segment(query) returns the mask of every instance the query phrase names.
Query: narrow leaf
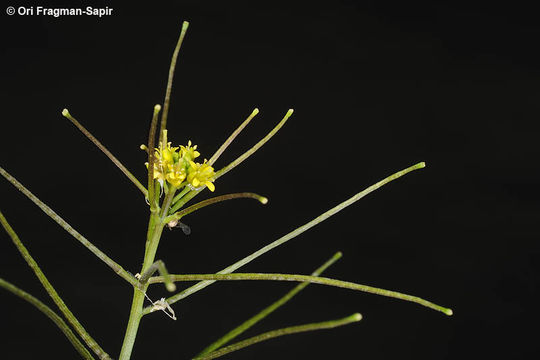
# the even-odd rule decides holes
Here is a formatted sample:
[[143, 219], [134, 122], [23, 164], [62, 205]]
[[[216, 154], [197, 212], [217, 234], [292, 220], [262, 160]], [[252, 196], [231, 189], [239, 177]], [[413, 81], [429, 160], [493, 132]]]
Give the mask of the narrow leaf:
[[80, 131], [102, 151], [127, 177], [143, 194], [147, 198], [147, 190], [136, 178], [111, 152], [71, 115], [67, 109], [62, 110], [62, 115], [71, 121]]
[[208, 165], [213, 165], [227, 148], [241, 132], [259, 112], [259, 111], [256, 107], [248, 118], [235, 130], [212, 156], [208, 161]]
[[161, 120], [160, 133], [160, 140], [164, 130], [166, 130], [167, 121], [170, 101], [170, 97], [172, 89], [173, 81], [177, 59], [180, 50], [189, 25], [188, 21], [184, 21], [182, 25], [181, 33], [171, 59], [170, 67], [169, 69], [168, 80], [164, 102], [164, 106]]
[[68, 339], [81, 356], [83, 358], [87, 360], [92, 360], [94, 359], [88, 350], [84, 346], [76, 336], [71, 329], [60, 316], [59, 316], [49, 307], [33, 296], [28, 293], [5, 280], [0, 277], [0, 287], [4, 288], [32, 305], [47, 316], [51, 320], [55, 323]]
[[214, 359], [230, 353], [244, 348], [248, 346], [280, 336], [323, 329], [330, 329], [360, 321], [362, 318], [361, 314], [356, 313], [354, 314], [342, 319], [302, 325], [289, 327], [267, 332], [240, 342], [231, 345], [203, 356], [194, 358], [198, 360], [205, 360]]
[[[431, 302], [418, 297], [394, 291], [374, 287], [355, 283], [322, 277], [292, 274], [268, 273], [234, 273], [230, 274], [190, 274], [170, 275], [171, 281], [191, 281], [210, 280], [217, 281], [258, 280], [281, 281], [293, 281], [313, 283], [355, 290], [398, 299], [416, 303], [434, 310], [442, 312], [449, 316], [453, 314], [452, 310], [435, 304]], [[149, 279], [149, 283], [160, 283], [164, 281], [164, 277], [154, 277]]]
[[[309, 282], [304, 282], [299, 284], [278, 300], [238, 326], [210, 345], [196, 356], [201, 356], [212, 352], [218, 349], [232, 340], [253, 326], [289, 301], [297, 294], [307, 286], [309, 285]], [[310, 275], [314, 276], [318, 276], [341, 257], [343, 253], [338, 252]]]
[[128, 272], [94, 245], [91, 242], [78, 232], [55, 212], [32, 193], [5, 170], [0, 167], [0, 174], [5, 178], [35, 204], [47, 215], [88, 249], [97, 257], [105, 263], [118, 275], [134, 286], [138, 286], [138, 281]]
[[22, 243], [16, 233], [11, 227], [2, 213], [0, 211], [0, 223], [11, 238], [13, 242], [29, 266], [59, 309], [76, 331], [95, 354], [101, 359], [111, 359], [108, 354], [104, 351], [90, 335], [70, 310], [48, 280], [36, 262]]

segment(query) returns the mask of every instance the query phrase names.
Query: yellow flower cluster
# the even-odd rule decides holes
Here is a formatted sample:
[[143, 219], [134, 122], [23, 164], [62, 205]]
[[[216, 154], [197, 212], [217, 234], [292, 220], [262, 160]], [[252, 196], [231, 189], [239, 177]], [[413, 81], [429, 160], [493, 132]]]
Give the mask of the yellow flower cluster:
[[[195, 188], [206, 185], [210, 191], [214, 191], [215, 187], [212, 182], [215, 174], [213, 168], [208, 164], [206, 158], [202, 164], [194, 161], [200, 154], [197, 150], [197, 145], [193, 146], [190, 140], [187, 146], [172, 147], [170, 142], [164, 144], [160, 142], [160, 147], [155, 149], [154, 175], [154, 179], [165, 181], [178, 188], [182, 186], [189, 185]], [[166, 143], [166, 135], [164, 139]]]

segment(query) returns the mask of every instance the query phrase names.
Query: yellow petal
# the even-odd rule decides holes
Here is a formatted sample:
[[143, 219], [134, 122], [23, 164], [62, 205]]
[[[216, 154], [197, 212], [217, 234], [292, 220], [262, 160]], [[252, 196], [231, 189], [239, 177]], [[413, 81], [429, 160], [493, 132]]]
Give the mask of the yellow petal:
[[212, 182], [208, 181], [206, 181], [205, 184], [211, 192], [214, 192], [215, 188], [214, 184]]
[[169, 162], [173, 161], [172, 160], [172, 155], [171, 151], [167, 150], [169, 149], [164, 149], [163, 152], [163, 157], [164, 161]]

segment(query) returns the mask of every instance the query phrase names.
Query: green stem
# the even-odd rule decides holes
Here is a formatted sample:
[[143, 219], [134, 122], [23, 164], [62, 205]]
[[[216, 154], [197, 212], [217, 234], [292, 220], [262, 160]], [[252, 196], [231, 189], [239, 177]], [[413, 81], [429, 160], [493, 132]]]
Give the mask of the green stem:
[[148, 146], [147, 145], [148, 151], [148, 199], [150, 206], [151, 211], [153, 212], [157, 211], [159, 197], [155, 193], [154, 169], [155, 155], [155, 138], [158, 120], [158, 116], [161, 109], [161, 107], [159, 104], [154, 106], [154, 109], [150, 129], [149, 133]]
[[92, 360], [94, 359], [89, 351], [88, 351], [61, 317], [56, 314], [52, 309], [33, 296], [21, 289], [1, 278], [0, 279], [0, 287], [4, 288], [32, 305], [47, 316], [51, 320], [52, 320], [68, 339], [80, 355], [83, 359]]
[[88, 249], [97, 257], [109, 266], [115, 273], [134, 286], [138, 286], [138, 282], [130, 273], [125, 270], [117, 263], [96, 247], [87, 239], [79, 233], [55, 212], [32, 193], [0, 166], [0, 174], [5, 178], [42, 210], [46, 214]]
[[[140, 287], [134, 288], [131, 310], [120, 355], [119, 360], [129, 360], [132, 352], [141, 319], [145, 296], [145, 293], [148, 287], [149, 283], [145, 283]], [[164, 224], [155, 213], [151, 213], [149, 223], [149, 227], [144, 259], [141, 274], [147, 273], [154, 263], [154, 261]]]
[[354, 314], [342, 319], [308, 324], [289, 327], [267, 332], [231, 345], [206, 355], [200, 357], [196, 357], [197, 360], [205, 360], [214, 359], [235, 351], [239, 350], [248, 346], [280, 336], [303, 332], [325, 329], [329, 329], [341, 326], [360, 321], [362, 318], [361, 314], [356, 313]]
[[163, 261], [161, 260], [156, 260], [152, 265], [145, 273], [141, 274], [140, 279], [139, 279], [142, 284], [146, 283], [149, 278], [157, 271], [165, 280], [164, 282], [167, 290], [173, 293], [176, 289], [176, 286], [172, 280], [170, 279], [169, 274], [167, 270]]
[[237, 166], [249, 157], [254, 153], [275, 135], [287, 121], [292, 114], [294, 109], [289, 109], [285, 116], [268, 134], [250, 149], [243, 154], [235, 160], [223, 168], [216, 172], [214, 179], [216, 179], [222, 176]]
[[[218, 349], [232, 340], [247, 330], [292, 299], [297, 294], [310, 284], [307, 282], [303, 282], [296, 286], [281, 298], [252, 317], [233, 329], [200, 352], [197, 356], [201, 356], [212, 352]], [[342, 253], [338, 252], [333, 257], [328, 260], [311, 274], [313, 276], [318, 276], [339, 259], [342, 257]]]
[[166, 195], [162, 205], [162, 211], [159, 218], [164, 219], [168, 214], [168, 210], [169, 210], [174, 197], [175, 191], [176, 193], [177, 188], [171, 185], [167, 194]]
[[220, 147], [212, 156], [208, 161], [208, 165], [213, 165], [215, 162], [240, 133], [260, 111], [256, 107], [248, 118], [234, 131]]
[[[209, 205], [224, 201], [233, 199], [248, 198], [254, 199], [259, 201], [263, 205], [269, 202], [267, 198], [254, 193], [246, 192], [241, 193], [236, 193], [223, 195], [204, 200], [187, 208], [167, 217], [164, 221], [167, 223], [174, 220], [179, 220], [183, 217], [191, 213]], [[176, 211], [175, 206], [170, 211]]]
[[188, 21], [183, 21], [182, 27], [180, 35], [175, 49], [172, 56], [169, 70], [167, 87], [164, 102], [164, 106], [161, 120], [160, 133], [160, 140], [164, 130], [166, 130], [170, 99], [172, 88], [175, 69], [176, 64], [179, 52], [182, 44], [189, 25]]
[[[185, 185], [181, 192], [176, 195], [173, 199], [172, 203], [173, 205], [177, 202], [185, 195], [192, 190], [191, 189], [191, 188]], [[172, 208], [170, 212], [173, 212], [177, 210], [172, 210], [175, 208]]]
[[205, 186], [201, 187], [201, 188], [196, 190], [192, 189], [188, 186], [186, 186], [179, 195], [181, 195], [182, 196], [178, 196], [173, 199], [173, 205], [170, 210], [170, 213], [174, 213], [176, 211], [181, 208], [201, 191], [205, 188], [207, 187]]
[[[452, 310], [438, 305], [418, 297], [394, 291], [387, 290], [351, 282], [338, 280], [322, 277], [303, 275], [271, 273], [235, 273], [231, 274], [192, 274], [168, 275], [172, 281], [192, 281], [209, 280], [218, 281], [257, 280], [282, 281], [292, 281], [313, 283], [349, 289], [385, 296], [416, 303], [421, 305], [444, 313], [449, 316], [453, 314]], [[148, 280], [148, 284], [164, 282], [164, 277], [153, 277]]]
[[11, 238], [13, 242], [25, 260], [56, 305], [76, 331], [95, 354], [101, 359], [110, 359], [109, 356], [90, 335], [69, 309], [47, 278], [21, 241], [0, 210], [0, 223]]
[[[239, 268], [250, 262], [269, 251], [279, 246], [292, 239], [325, 220], [357, 201], [388, 183], [412, 171], [426, 167], [425, 163], [421, 162], [391, 175], [362, 191], [312, 220], [255, 252], [220, 271], [218, 274], [227, 274], [233, 272]], [[207, 281], [202, 281], [168, 298], [167, 303], [172, 304], [212, 284], [214, 281], [209, 280]], [[143, 314], [145, 315], [151, 312], [151, 307], [146, 307]], [[192, 194], [191, 193], [185, 196], [187, 197]]]
[[74, 118], [71, 115], [67, 109], [62, 110], [62, 115], [71, 121], [80, 131], [102, 151], [127, 177], [143, 194], [146, 198], [148, 195], [148, 191], [124, 165], [97, 139], [84, 127]]
[[[160, 183], [156, 180], [154, 180], [154, 194], [155, 198], [154, 198], [157, 203], [158, 204], [161, 197], [162, 191]], [[158, 206], [153, 210], [158, 210], [159, 206], [160, 205], [156, 205]], [[165, 181], [164, 184], [166, 183]], [[164, 187], [165, 189], [165, 184]]]

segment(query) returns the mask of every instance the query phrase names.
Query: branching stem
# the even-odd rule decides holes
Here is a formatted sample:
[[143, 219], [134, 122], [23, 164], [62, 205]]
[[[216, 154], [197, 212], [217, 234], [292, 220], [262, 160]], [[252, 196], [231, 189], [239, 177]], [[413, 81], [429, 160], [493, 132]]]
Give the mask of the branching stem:
[[[146, 291], [148, 287], [148, 282], [144, 282], [141, 287], [134, 288], [131, 310], [120, 355], [119, 360], [130, 360], [132, 352], [141, 319], [145, 296]], [[165, 224], [160, 219], [158, 214], [151, 212], [148, 229], [145, 255], [140, 273], [144, 275], [152, 268], [158, 247], [163, 228]]]
[[[418, 297], [398, 292], [350, 282], [315, 276], [290, 274], [268, 273], [234, 273], [232, 274], [192, 274], [170, 275], [171, 281], [196, 281], [207, 280], [220, 281], [257, 280], [286, 281], [307, 282], [355, 290], [398, 299], [416, 303], [421, 305], [444, 313], [447, 315], [453, 315], [452, 310], [438, 305]], [[148, 282], [149, 284], [156, 283], [160, 283], [164, 281], [164, 277], [151, 277]]]
[[[426, 167], [425, 163], [422, 162], [397, 172], [374, 184], [312, 220], [262, 248], [248, 256], [242, 259], [222, 270], [217, 274], [226, 274], [231, 273], [269, 251], [285, 243], [332, 216], [374, 191], [388, 183], [412, 171]], [[172, 304], [212, 284], [214, 280], [204, 280], [168, 298], [167, 303]], [[151, 307], [144, 308], [143, 316], [151, 312]]]
[[144, 285], [152, 275], [158, 270], [160, 274], [164, 281], [165, 285], [168, 291], [172, 292], [176, 290], [176, 286], [173, 281], [172, 281], [163, 261], [161, 260], [157, 260], [152, 264], [146, 272], [142, 274], [139, 280]]

